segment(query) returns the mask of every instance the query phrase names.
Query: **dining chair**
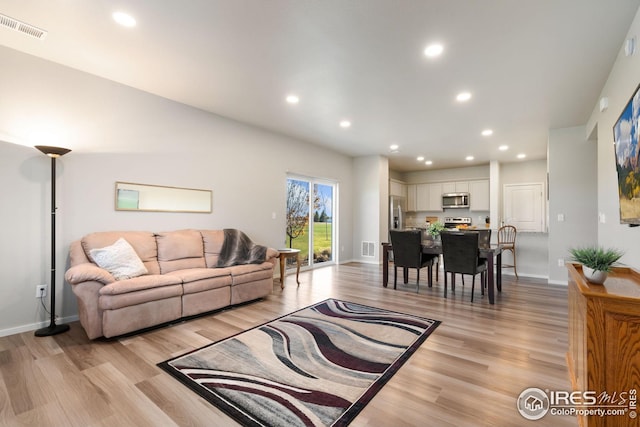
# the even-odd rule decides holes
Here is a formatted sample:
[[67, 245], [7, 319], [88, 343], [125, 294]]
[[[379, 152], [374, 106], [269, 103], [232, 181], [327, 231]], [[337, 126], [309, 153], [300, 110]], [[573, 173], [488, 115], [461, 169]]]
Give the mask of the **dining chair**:
[[478, 229], [480, 230], [476, 230], [479, 236], [479, 241], [478, 243], [480, 248], [490, 246], [491, 236], [492, 230], [490, 229]]
[[446, 299], [448, 286], [447, 279], [447, 273], [452, 273], [452, 291], [455, 291], [455, 273], [472, 275], [472, 287], [471, 302], [473, 302], [475, 287], [475, 278], [477, 274], [481, 273], [481, 290], [483, 296], [487, 278], [487, 260], [479, 258], [479, 233], [475, 232], [447, 232], [441, 233], [443, 260], [444, 258], [444, 276], [445, 280], [444, 295]]
[[[403, 231], [395, 230], [390, 230], [390, 234], [394, 261], [394, 289], [397, 289], [397, 268], [402, 267], [403, 269], [412, 268], [417, 268], [417, 293], [419, 289], [420, 269], [428, 266], [428, 286], [432, 287], [432, 268], [438, 255], [426, 254], [422, 253], [422, 232], [419, 230], [407, 230]], [[404, 274], [404, 283], [408, 283], [407, 274]]]
[[[483, 229], [477, 230], [479, 237], [479, 248], [488, 247], [490, 246], [492, 229], [491, 231], [490, 227], [489, 229]], [[487, 258], [481, 256], [480, 259], [482, 261], [487, 261]]]
[[506, 264], [502, 263], [502, 268], [513, 268], [517, 280], [518, 278], [516, 263], [516, 246], [515, 246], [517, 230], [515, 226], [509, 225], [504, 225], [498, 229], [498, 244], [501, 245], [503, 252], [509, 250], [512, 254], [513, 264]]

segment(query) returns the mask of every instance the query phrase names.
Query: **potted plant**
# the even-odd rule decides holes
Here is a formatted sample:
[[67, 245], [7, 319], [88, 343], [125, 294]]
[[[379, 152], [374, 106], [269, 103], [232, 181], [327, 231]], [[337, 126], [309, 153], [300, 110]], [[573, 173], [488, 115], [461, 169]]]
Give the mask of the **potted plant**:
[[444, 225], [442, 222], [436, 221], [431, 223], [430, 223], [426, 230], [429, 235], [433, 238], [435, 239], [439, 237], [441, 232], [445, 229]]
[[582, 271], [587, 280], [593, 283], [602, 284], [611, 270], [612, 265], [618, 261], [624, 253], [620, 251], [612, 248], [607, 249], [597, 246], [589, 246], [591, 247], [571, 248], [570, 253], [573, 260], [583, 265]]

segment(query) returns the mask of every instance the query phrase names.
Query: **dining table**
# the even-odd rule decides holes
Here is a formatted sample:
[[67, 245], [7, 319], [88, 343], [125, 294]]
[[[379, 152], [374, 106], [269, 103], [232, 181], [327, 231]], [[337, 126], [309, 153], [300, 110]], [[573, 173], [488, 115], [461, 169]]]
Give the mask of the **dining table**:
[[[479, 246], [479, 256], [487, 259], [487, 280], [488, 284], [487, 289], [489, 304], [495, 304], [495, 288], [498, 292], [502, 292], [502, 276], [501, 272], [502, 266], [501, 262], [502, 252], [502, 246], [499, 244], [488, 244], [490, 245]], [[391, 243], [383, 242], [382, 245], [383, 249], [382, 253], [383, 257], [383, 286], [388, 287], [389, 262], [389, 255], [393, 249]], [[424, 240], [422, 243], [422, 252], [426, 254], [438, 255], [442, 255], [442, 246], [440, 240]], [[409, 270], [405, 268], [404, 273], [405, 281]], [[495, 276], [494, 273], [494, 265], [495, 267]]]

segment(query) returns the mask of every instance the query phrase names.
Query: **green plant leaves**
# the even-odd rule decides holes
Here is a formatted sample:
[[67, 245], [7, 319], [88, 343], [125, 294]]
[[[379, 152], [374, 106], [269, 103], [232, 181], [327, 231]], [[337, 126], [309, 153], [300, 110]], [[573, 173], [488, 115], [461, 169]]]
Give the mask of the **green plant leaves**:
[[583, 247], [581, 248], [571, 248], [569, 251], [573, 260], [583, 265], [598, 271], [607, 272], [611, 271], [611, 266], [621, 258], [624, 252], [613, 248], [605, 249], [601, 247]]

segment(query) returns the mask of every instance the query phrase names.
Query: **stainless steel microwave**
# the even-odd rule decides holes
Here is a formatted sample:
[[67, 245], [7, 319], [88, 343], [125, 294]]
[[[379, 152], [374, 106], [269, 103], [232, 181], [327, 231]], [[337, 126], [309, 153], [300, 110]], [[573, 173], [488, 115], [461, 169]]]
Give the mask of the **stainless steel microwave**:
[[442, 209], [451, 208], [469, 208], [469, 197], [470, 199], [469, 193], [446, 193], [442, 195]]

